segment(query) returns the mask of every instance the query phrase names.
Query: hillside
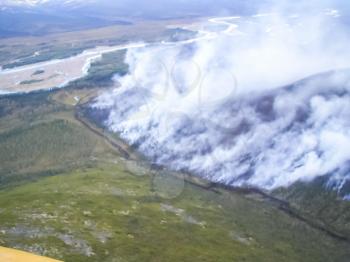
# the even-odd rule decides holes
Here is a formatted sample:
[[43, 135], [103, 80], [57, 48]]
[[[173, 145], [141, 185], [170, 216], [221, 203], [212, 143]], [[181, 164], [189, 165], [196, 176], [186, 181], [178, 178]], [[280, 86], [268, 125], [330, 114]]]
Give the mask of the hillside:
[[80, 109], [72, 103], [74, 96], [85, 97], [80, 103], [87, 102], [99, 89], [69, 88], [51, 93], [36, 93], [24, 96], [10, 96], [0, 98], [1, 111], [0, 132], [1, 181], [0, 200], [0, 245], [28, 251], [66, 261], [138, 261], [142, 260], [165, 261], [258, 261], [345, 261], [350, 254], [349, 243], [285, 211], [280, 205], [273, 204], [270, 199], [256, 192], [243, 192], [211, 185], [206, 182], [157, 168], [152, 168], [112, 135], [84, 119], [76, 118]]

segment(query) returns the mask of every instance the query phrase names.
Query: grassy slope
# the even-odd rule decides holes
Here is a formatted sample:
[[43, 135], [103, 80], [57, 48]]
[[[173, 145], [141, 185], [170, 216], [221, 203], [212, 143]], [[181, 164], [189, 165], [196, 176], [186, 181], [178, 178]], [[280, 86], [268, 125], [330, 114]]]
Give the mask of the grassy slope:
[[[59, 172], [76, 167], [89, 164], [89, 158], [94, 152], [99, 153], [103, 150], [104, 143], [101, 139], [97, 139], [91, 132], [85, 129], [79, 122], [74, 119], [74, 107], [59, 103], [49, 97], [48, 93], [38, 93], [25, 96], [17, 96], [0, 98], [0, 110], [1, 114], [0, 123], [0, 188], [13, 183], [20, 183], [26, 180], [31, 180], [41, 176], [52, 175]], [[103, 144], [102, 148], [99, 144]]]
[[349, 252], [348, 246], [337, 242], [278, 211], [266, 204], [237, 194], [225, 192], [219, 194], [186, 184], [183, 192], [177, 199], [169, 200], [160, 198], [152, 186], [152, 177], [148, 175], [140, 176], [131, 174], [121, 159], [116, 164], [102, 164], [95, 168], [78, 170], [46, 179], [10, 190], [6, 190], [0, 193], [0, 205], [2, 209], [0, 238], [7, 245], [38, 252], [67, 261], [344, 261]]
[[350, 201], [345, 201], [338, 195], [336, 191], [330, 189], [326, 190], [326, 178], [319, 178], [312, 182], [308, 183], [297, 183], [289, 188], [276, 190], [274, 194], [281, 199], [288, 201], [292, 207], [306, 215], [311, 219], [317, 221], [336, 232], [350, 238]]

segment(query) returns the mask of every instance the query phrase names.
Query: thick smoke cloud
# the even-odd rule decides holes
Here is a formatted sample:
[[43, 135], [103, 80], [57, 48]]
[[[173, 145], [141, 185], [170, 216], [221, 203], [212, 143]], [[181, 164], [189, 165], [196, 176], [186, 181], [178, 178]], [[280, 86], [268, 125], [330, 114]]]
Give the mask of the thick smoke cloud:
[[129, 50], [126, 61], [130, 66], [130, 75], [117, 79], [122, 86], [101, 96], [93, 106], [97, 109], [108, 109], [110, 113], [105, 125], [135, 146], [155, 163], [168, 166], [176, 170], [185, 170], [214, 181], [237, 186], [257, 186], [268, 190], [291, 185], [298, 181], [311, 181], [317, 177], [329, 175], [329, 186], [342, 190], [349, 178], [350, 158], [350, 74], [344, 69], [350, 67], [349, 37], [342, 25], [340, 11], [328, 9], [314, 15], [305, 16], [301, 13], [259, 15], [241, 18], [213, 19], [200, 26], [198, 39], [175, 44], [165, 43], [140, 49]]

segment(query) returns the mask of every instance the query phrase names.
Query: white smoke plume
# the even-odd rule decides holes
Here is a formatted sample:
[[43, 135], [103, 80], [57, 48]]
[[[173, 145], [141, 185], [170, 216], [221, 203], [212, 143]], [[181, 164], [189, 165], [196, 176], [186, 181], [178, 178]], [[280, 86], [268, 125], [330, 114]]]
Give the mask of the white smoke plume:
[[166, 43], [128, 51], [126, 61], [130, 66], [130, 74], [117, 79], [121, 86], [99, 97], [93, 107], [97, 109], [108, 109], [110, 113], [105, 124], [157, 164], [165, 165], [176, 170], [185, 170], [214, 181], [231, 185], [260, 187], [269, 190], [290, 185], [298, 181], [310, 181], [318, 177], [330, 175], [329, 184], [340, 191], [350, 178], [350, 104], [350, 75], [346, 68], [350, 68], [349, 36], [343, 25], [341, 10], [326, 9], [312, 15], [297, 13], [280, 14], [275, 12], [248, 17], [234, 17], [211, 20], [200, 27], [198, 39], [174, 44]]

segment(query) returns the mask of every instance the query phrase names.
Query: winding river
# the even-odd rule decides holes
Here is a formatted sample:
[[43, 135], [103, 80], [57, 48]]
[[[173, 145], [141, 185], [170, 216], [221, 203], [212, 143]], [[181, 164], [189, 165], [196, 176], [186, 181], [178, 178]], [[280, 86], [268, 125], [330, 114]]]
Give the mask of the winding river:
[[[4, 70], [0, 69], [0, 94], [21, 93], [26, 93], [34, 91], [63, 87], [72, 81], [78, 79], [87, 75], [92, 62], [99, 59], [104, 54], [126, 49], [141, 48], [156, 44], [144, 43], [131, 43], [129, 44], [113, 46], [103, 46], [92, 49], [85, 50], [81, 54], [64, 59], [58, 59], [22, 66]], [[174, 42], [167, 42], [163, 41], [155, 45], [161, 45], [168, 46], [189, 44], [194, 42], [208, 40], [216, 38], [219, 33], [223, 33], [231, 35], [237, 32], [237, 25], [232, 22], [240, 17], [219, 17], [209, 19], [208, 22], [226, 27], [223, 32], [216, 32], [202, 29], [200, 25], [195, 29], [198, 33], [195, 38]], [[184, 29], [189, 28], [186, 25]]]

